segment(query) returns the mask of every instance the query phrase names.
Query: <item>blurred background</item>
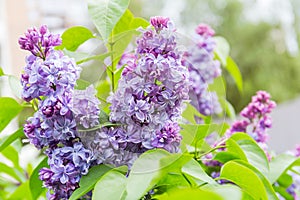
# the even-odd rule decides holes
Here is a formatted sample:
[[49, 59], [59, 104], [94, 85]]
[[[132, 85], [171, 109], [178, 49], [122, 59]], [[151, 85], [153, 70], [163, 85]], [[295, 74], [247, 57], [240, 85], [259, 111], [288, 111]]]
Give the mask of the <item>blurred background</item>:
[[[300, 0], [171, 0], [132, 0], [130, 6], [131, 11], [137, 16], [144, 17], [148, 20], [150, 16], [161, 15], [170, 17], [175, 23], [179, 33], [192, 35], [194, 29], [198, 23], [207, 23], [215, 29], [217, 35], [221, 35], [227, 39], [231, 47], [231, 56], [237, 63], [243, 76], [244, 86], [243, 93], [239, 93], [232, 79], [225, 73], [227, 85], [227, 98], [235, 107], [237, 113], [248, 103], [257, 90], [267, 90], [278, 104], [273, 114], [273, 127], [270, 133], [270, 148], [280, 152], [293, 148], [300, 140], [300, 122], [299, 118], [300, 112], [300, 55], [299, 51], [300, 23]], [[61, 33], [70, 26], [81, 25], [90, 28], [94, 28], [88, 16], [85, 0], [0, 0], [0, 65], [6, 74], [11, 74], [19, 76], [25, 63], [24, 58], [27, 53], [18, 49], [18, 39], [29, 27], [47, 24], [52, 32]], [[0, 96], [10, 96], [14, 94], [8, 88], [6, 78], [0, 78]]]

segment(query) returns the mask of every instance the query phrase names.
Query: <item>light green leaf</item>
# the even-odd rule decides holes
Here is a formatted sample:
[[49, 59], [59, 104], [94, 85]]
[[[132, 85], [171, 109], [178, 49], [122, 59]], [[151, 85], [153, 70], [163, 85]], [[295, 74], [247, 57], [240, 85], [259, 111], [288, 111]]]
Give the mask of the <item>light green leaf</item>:
[[124, 193], [126, 188], [126, 177], [121, 173], [115, 170], [111, 170], [102, 176], [96, 184], [94, 190], [92, 198], [93, 200], [104, 199], [116, 200], [120, 200]]
[[106, 46], [114, 53], [113, 58], [114, 65], [116, 65], [119, 61], [122, 55], [128, 46], [131, 41], [133, 36], [140, 33], [136, 29], [140, 27], [146, 28], [149, 24], [147, 21], [141, 18], [135, 18], [133, 14], [127, 9], [118, 22], [114, 28], [112, 32], [111, 37], [109, 40], [111, 42]]
[[8, 77], [9, 85], [14, 95], [20, 99], [21, 99], [22, 85], [21, 87], [20, 79], [12, 75], [9, 75]]
[[17, 139], [22, 137], [23, 136], [24, 136], [23, 128], [18, 129], [16, 132], [12, 133], [14, 134], [9, 135], [2, 139], [1, 138], [0, 145], [0, 152], [8, 146]]
[[235, 110], [232, 104], [225, 99], [227, 98], [222, 97], [224, 98], [219, 98], [219, 101], [222, 107], [225, 111], [226, 115], [227, 113], [227, 116], [231, 117], [229, 118], [234, 121], [236, 119], [236, 115]]
[[207, 191], [199, 189], [191, 188], [187, 188], [183, 189], [178, 189], [172, 190], [168, 193], [164, 193], [163, 195], [155, 197], [159, 200], [184, 200], [182, 199], [195, 200], [204, 199], [209, 200], [207, 199], [216, 200], [223, 200], [223, 198], [218, 194], [211, 191]]
[[84, 27], [80, 26], [75, 26], [68, 29], [63, 33], [61, 37], [62, 39], [62, 45], [58, 48], [61, 49], [65, 48], [70, 51], [74, 51], [82, 44], [86, 41], [92, 38], [96, 38], [95, 37], [92, 32], [88, 29]]
[[248, 135], [244, 133], [236, 133], [231, 136], [231, 139], [235, 140], [237, 143], [241, 148], [245, 154], [249, 163], [255, 167], [263, 173], [266, 174], [269, 172], [269, 163], [265, 153], [252, 138]]
[[5, 75], [3, 70], [1, 66], [0, 68], [0, 76], [1, 76]]
[[201, 189], [211, 191], [218, 194], [223, 197], [223, 200], [241, 200], [242, 198], [243, 193], [239, 187], [232, 184], [216, 185], [207, 184], [202, 187], [201, 188]]
[[227, 59], [227, 65], [225, 66], [226, 70], [227, 70], [234, 80], [239, 91], [240, 92], [244, 91], [243, 90], [243, 81], [241, 73], [238, 67], [232, 58], [228, 56]]
[[195, 120], [195, 116], [199, 117], [200, 118], [204, 119], [207, 117], [203, 115], [196, 109], [196, 108], [189, 103], [186, 104], [186, 109], [183, 111], [182, 116], [184, 118], [193, 124], [197, 124], [197, 122]]
[[215, 91], [219, 98], [221, 97], [225, 97], [226, 95], [226, 82], [225, 82], [223, 77], [222, 76], [218, 76], [220, 77], [215, 78], [213, 83], [211, 84], [209, 84], [208, 89], [210, 91]]
[[17, 101], [12, 98], [7, 97], [3, 97], [1, 98], [0, 99], [0, 132], [8, 125], [10, 121], [20, 113], [23, 108], [22, 107]]
[[236, 141], [230, 138], [226, 141], [226, 144], [227, 152], [231, 154], [231, 155], [236, 157], [242, 160], [247, 161], [248, 161], [246, 156], [243, 150], [238, 144]]
[[94, 188], [95, 185], [99, 179], [101, 177], [112, 168], [106, 165], [99, 165], [92, 167], [89, 171], [87, 175], [81, 177], [79, 184], [80, 187], [73, 192], [70, 198], [70, 200], [74, 200], [79, 199], [79, 198], [87, 193]]
[[209, 131], [210, 125], [208, 124], [180, 124], [181, 128], [182, 128], [180, 132], [183, 137], [182, 143], [194, 146], [201, 146], [201, 140], [202, 140], [211, 132]]
[[182, 173], [187, 174], [191, 176], [196, 179], [203, 181], [204, 183], [208, 183], [213, 185], [216, 184], [218, 184], [209, 176], [208, 176], [201, 166], [196, 160], [192, 159], [182, 167]]
[[234, 161], [230, 161], [226, 163], [225, 163], [221, 169], [220, 179], [225, 179], [234, 183], [240, 187], [255, 199], [267, 200], [268, 199], [266, 190], [265, 189], [263, 182], [261, 180], [254, 171], [243, 165]]
[[267, 193], [268, 199], [277, 200], [278, 200], [278, 198], [270, 182], [269, 181], [260, 170], [255, 168], [255, 167], [244, 161], [238, 160], [234, 161], [245, 166], [252, 170], [252, 171], [256, 173], [256, 174], [260, 179], [264, 185], [265, 189]]
[[217, 57], [221, 62], [223, 66], [226, 66], [227, 64], [227, 58], [229, 55], [230, 50], [230, 46], [226, 39], [220, 36], [218, 36], [214, 37], [214, 38], [216, 42], [217, 46], [215, 50], [215, 53]]
[[41, 160], [41, 161], [35, 168], [30, 177], [29, 182], [29, 186], [32, 194], [32, 198], [34, 199], [38, 199], [38, 198], [42, 193], [45, 189], [42, 182], [39, 178], [39, 172], [42, 168], [46, 167], [50, 168], [49, 167], [47, 160], [48, 162], [48, 156]]
[[5, 164], [0, 162], [0, 165], [1, 173], [4, 173], [8, 175], [21, 183], [23, 180], [19, 175], [18, 171], [16, 169]]
[[295, 163], [297, 163], [297, 160], [300, 164], [300, 158], [298, 158], [298, 159], [294, 156], [286, 154], [280, 154], [282, 155], [278, 155], [271, 160], [270, 165], [270, 169], [269, 173], [267, 173], [266, 177], [269, 179], [271, 184], [273, 184], [283, 173]]
[[132, 167], [129, 175], [127, 181], [126, 189], [127, 193], [126, 199], [129, 200], [135, 199], [139, 199], [157, 183], [159, 182], [160, 178], [162, 178], [167, 172], [162, 168], [160, 164], [160, 160], [170, 155], [170, 153], [159, 149], [154, 150], [150, 150], [142, 154], [134, 163]]
[[81, 79], [77, 79], [75, 87], [76, 90], [85, 90], [89, 85], [90, 87], [91, 83], [85, 80]]
[[126, 10], [129, 4], [129, 0], [87, 0], [89, 13], [91, 17], [94, 24], [101, 35], [105, 43], [107, 43], [110, 35], [115, 26]]
[[98, 82], [95, 88], [96, 88], [97, 92], [96, 96], [101, 100], [101, 104], [103, 103], [107, 103], [106, 100], [107, 98], [110, 94], [110, 90], [111, 86], [109, 82], [110, 81], [104, 80], [100, 80], [102, 81]]
[[27, 181], [23, 183], [9, 196], [8, 200], [9, 199], [13, 199], [18, 200], [22, 199], [23, 200], [33, 200], [33, 199], [31, 195], [31, 191], [29, 187], [29, 181]]

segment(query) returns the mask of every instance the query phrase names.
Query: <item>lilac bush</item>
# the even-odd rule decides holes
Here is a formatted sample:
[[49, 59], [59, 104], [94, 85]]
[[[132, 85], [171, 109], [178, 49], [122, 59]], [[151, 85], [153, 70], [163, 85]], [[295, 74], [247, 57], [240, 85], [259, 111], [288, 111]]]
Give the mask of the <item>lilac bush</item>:
[[[92, 18], [101, 37], [84, 27], [73, 27], [65, 31], [62, 36], [52, 34], [45, 25], [38, 28], [30, 28], [19, 40], [20, 48], [31, 52], [25, 59], [26, 64], [21, 76], [23, 104], [9, 98], [0, 98], [0, 106], [4, 113], [10, 111], [15, 114], [4, 116], [0, 113], [0, 132], [6, 125], [6, 116], [10, 120], [26, 106], [35, 111], [26, 121], [22, 130], [17, 131], [0, 143], [0, 152], [14, 164], [14, 168], [1, 162], [4, 174], [8, 174], [14, 182], [0, 191], [0, 196], [9, 199], [19, 199], [26, 198], [22, 193], [26, 190], [29, 199], [38, 199], [44, 194], [42, 186], [47, 189], [46, 199], [197, 199], [299, 199], [299, 163], [300, 150], [299, 146], [293, 153], [277, 155], [268, 148], [268, 130], [272, 125], [270, 114], [276, 105], [267, 92], [259, 90], [251, 101], [240, 113], [240, 118], [230, 125], [222, 117], [234, 116], [234, 111], [220, 90], [222, 67], [227, 70], [237, 82], [239, 72], [229, 54], [219, 49], [226, 49], [211, 27], [205, 24], [199, 24], [195, 29], [196, 35], [192, 44], [182, 49], [179, 44], [180, 37], [172, 21], [167, 17], [158, 16], [150, 18], [149, 22], [135, 16], [120, 2], [110, 4], [113, 0], [100, 4], [88, 3]], [[28, 141], [47, 157], [34, 170], [21, 171], [14, 155], [15, 148], [10, 143], [24, 133], [27, 138], [24, 142]], [[106, 73], [95, 82], [81, 78], [81, 64], [94, 60], [103, 62]], [[95, 55], [80, 52], [76, 49], [88, 39], [94, 39], [105, 45], [107, 52]], [[134, 34], [137, 34], [134, 51], [125, 52]], [[113, 14], [99, 18], [99, 12]], [[8, 194], [11, 188], [18, 188], [12, 194]], [[2, 188], [2, 173], [0, 173], [0, 188]], [[107, 59], [112, 62], [107, 66]], [[104, 19], [106, 26], [101, 25]]]

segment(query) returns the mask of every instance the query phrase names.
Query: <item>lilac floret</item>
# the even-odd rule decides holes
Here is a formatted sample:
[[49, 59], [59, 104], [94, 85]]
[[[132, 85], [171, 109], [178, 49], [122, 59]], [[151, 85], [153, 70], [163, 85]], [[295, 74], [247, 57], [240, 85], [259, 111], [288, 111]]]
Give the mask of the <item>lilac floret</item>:
[[100, 102], [96, 96], [96, 91], [93, 86], [89, 86], [84, 90], [74, 90], [73, 106], [72, 110], [77, 124], [82, 126], [85, 128], [90, 128], [95, 126], [99, 124], [99, 118], [100, 110], [99, 108]]

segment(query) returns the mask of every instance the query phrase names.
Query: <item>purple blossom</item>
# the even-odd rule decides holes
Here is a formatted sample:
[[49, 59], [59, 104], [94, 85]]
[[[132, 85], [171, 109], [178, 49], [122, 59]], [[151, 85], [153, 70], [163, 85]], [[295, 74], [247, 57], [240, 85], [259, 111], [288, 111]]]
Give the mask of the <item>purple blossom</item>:
[[189, 95], [191, 99], [191, 104], [196, 107], [199, 112], [204, 115], [211, 115], [220, 113], [222, 110], [217, 96], [215, 92], [208, 92], [208, 84], [212, 84], [215, 78], [221, 75], [220, 62], [214, 59], [214, 54], [213, 52], [216, 46], [216, 44], [213, 38], [214, 32], [210, 27], [204, 24], [200, 24], [196, 29], [197, 36], [196, 40], [195, 45], [188, 48], [187, 52], [185, 52], [183, 62], [182, 60], [183, 65], [187, 66], [189, 70], [190, 76], [190, 86]]
[[156, 131], [156, 136], [152, 141], [152, 146], [156, 148], [163, 148], [170, 152], [177, 152], [179, 151], [179, 147], [182, 137], [179, 133], [180, 132], [180, 128], [177, 123], [175, 123], [169, 122], [171, 123], [167, 123], [163, 129]]
[[41, 96], [58, 95], [65, 93], [73, 92], [72, 91], [79, 76], [80, 69], [76, 65], [74, 60], [66, 56], [65, 57], [61, 51], [50, 50], [44, 60], [38, 57], [30, 56], [26, 57], [26, 65], [24, 71], [22, 75], [21, 82], [23, 89], [22, 94], [22, 98], [28, 102], [34, 98], [40, 98]]
[[73, 106], [72, 110], [77, 124], [82, 126], [85, 128], [90, 128], [95, 126], [99, 124], [99, 118], [100, 110], [99, 108], [100, 102], [96, 96], [96, 91], [93, 86], [89, 86], [84, 90], [74, 90]]
[[271, 158], [267, 150], [267, 143], [269, 136], [266, 130], [272, 127], [272, 121], [270, 115], [269, 115], [276, 105], [276, 103], [270, 99], [270, 94], [264, 91], [258, 91], [255, 96], [252, 97], [252, 101], [241, 111], [240, 115], [245, 118], [241, 120], [234, 122], [232, 126], [226, 133], [227, 138], [236, 132], [244, 132], [249, 134], [261, 147], [265, 152], [270, 161]]
[[20, 37], [19, 40], [20, 48], [26, 50], [30, 51], [33, 55], [39, 57], [43, 59], [46, 57], [49, 50], [53, 49], [54, 46], [59, 46], [62, 42], [59, 34], [55, 35], [50, 33], [46, 25], [42, 25], [39, 29], [35, 28], [28, 29], [26, 33], [25, 32], [25, 37]]

